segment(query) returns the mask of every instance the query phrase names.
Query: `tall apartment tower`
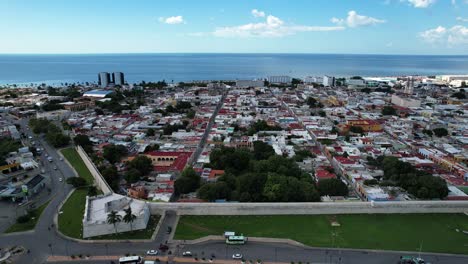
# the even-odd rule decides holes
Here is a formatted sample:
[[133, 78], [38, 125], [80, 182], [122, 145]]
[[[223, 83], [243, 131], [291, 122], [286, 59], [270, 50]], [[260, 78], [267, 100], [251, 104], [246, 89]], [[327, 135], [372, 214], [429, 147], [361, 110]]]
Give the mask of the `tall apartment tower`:
[[125, 81], [124, 80], [124, 73], [120, 72], [113, 72], [112, 75], [112, 82], [116, 85], [120, 85], [120, 86], [124, 85]]
[[107, 72], [100, 72], [98, 75], [98, 85], [102, 88], [106, 88], [110, 83], [110, 74]]
[[407, 80], [404, 91], [405, 94], [411, 95], [413, 94], [414, 82], [413, 76], [409, 76], [407, 79]]
[[334, 87], [335, 85], [335, 77], [331, 76], [327, 76], [325, 75], [322, 82], [323, 86], [328, 87]]

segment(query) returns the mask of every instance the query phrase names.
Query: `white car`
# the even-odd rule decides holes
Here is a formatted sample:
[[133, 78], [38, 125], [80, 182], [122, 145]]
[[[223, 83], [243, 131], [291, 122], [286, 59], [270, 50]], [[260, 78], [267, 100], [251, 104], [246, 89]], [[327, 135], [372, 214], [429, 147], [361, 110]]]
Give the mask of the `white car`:
[[186, 251], [182, 253], [183, 256], [187, 256], [188, 257], [192, 256], [192, 253], [190, 251]]
[[62, 182], [64, 180], [61, 178], [59, 178], [59, 182]]
[[158, 255], [158, 251], [156, 250], [148, 250], [147, 253], [147, 255]]
[[55, 170], [57, 170], [57, 167], [55, 166], [52, 168]]
[[63, 161], [63, 159], [64, 158], [60, 157], [60, 161]]
[[232, 255], [232, 259], [242, 259], [243, 258], [242, 254], [238, 253]]

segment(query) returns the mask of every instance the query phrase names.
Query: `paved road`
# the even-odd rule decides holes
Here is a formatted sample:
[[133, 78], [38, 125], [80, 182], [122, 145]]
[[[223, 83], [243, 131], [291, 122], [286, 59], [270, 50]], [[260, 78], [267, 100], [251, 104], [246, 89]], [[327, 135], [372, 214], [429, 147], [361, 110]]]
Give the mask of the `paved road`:
[[189, 165], [193, 166], [197, 161], [205, 145], [207, 139], [211, 131], [211, 129], [214, 123], [215, 119], [223, 104], [228, 92], [226, 91], [224, 92], [223, 92], [222, 96], [215, 109], [209, 121], [207, 126], [194, 154], [193, 153], [193, 158], [190, 164]]
[[[255, 261], [258, 259], [268, 262], [284, 262], [289, 263], [293, 261], [297, 264], [300, 260], [303, 263], [320, 263], [363, 264], [361, 263], [378, 264], [397, 263], [401, 255], [408, 255], [394, 252], [376, 252], [360, 250], [333, 250], [305, 248], [276, 243], [271, 243], [249, 242], [245, 245], [229, 246], [222, 242], [208, 242], [195, 245], [186, 245], [180, 248], [175, 254], [181, 255], [183, 251], [187, 250], [197, 254], [200, 259], [203, 251], [205, 256], [209, 256], [214, 253], [217, 258], [230, 259], [234, 253], [238, 253], [242, 254], [246, 260], [251, 260]], [[468, 263], [468, 256], [458, 256], [460, 257], [422, 254], [421, 257], [433, 264], [436, 263], [464, 264]]]

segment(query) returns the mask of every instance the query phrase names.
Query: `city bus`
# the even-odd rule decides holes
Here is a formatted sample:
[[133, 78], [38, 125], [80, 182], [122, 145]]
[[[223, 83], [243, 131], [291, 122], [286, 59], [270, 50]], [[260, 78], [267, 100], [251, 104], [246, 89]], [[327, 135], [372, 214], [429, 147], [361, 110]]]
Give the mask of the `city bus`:
[[241, 235], [242, 236], [228, 236], [226, 240], [226, 244], [233, 244], [231, 245], [238, 244], [245, 244], [247, 240], [247, 238]]
[[140, 256], [129, 256], [127, 257], [123, 257], [119, 258], [119, 264], [140, 264], [144, 261], [143, 260]]

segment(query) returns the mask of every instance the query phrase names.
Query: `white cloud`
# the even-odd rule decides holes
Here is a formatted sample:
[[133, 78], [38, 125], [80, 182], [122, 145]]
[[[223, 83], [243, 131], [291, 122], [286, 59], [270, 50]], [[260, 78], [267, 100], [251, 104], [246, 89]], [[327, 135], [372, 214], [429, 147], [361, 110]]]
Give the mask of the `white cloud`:
[[450, 46], [460, 45], [464, 45], [468, 44], [468, 27], [460, 25], [456, 25], [448, 29], [442, 26], [421, 32], [419, 35], [424, 41], [431, 43], [439, 43], [446, 44]]
[[379, 19], [362, 15], [357, 14], [357, 12], [353, 10], [352, 10], [348, 12], [348, 15], [346, 19], [342, 19], [334, 17], [331, 20], [331, 22], [336, 24], [340, 26], [356, 27], [385, 23], [387, 21]]
[[436, 0], [407, 0], [410, 4], [416, 8], [426, 8], [430, 6], [436, 2]]
[[453, 26], [449, 31], [448, 38], [447, 37], [448, 44], [453, 45], [468, 44], [468, 27], [466, 27], [459, 25], [455, 25], [457, 26]]
[[287, 24], [279, 18], [269, 14], [266, 18], [265, 22], [254, 23], [250, 23], [242, 25], [237, 26], [221, 27], [217, 28], [212, 34], [217, 37], [281, 37], [289, 35], [293, 35], [299, 32], [329, 31], [345, 30], [345, 28], [341, 26], [317, 26], [297, 25], [293, 25]]
[[253, 9], [251, 12], [251, 13], [253, 16], [258, 18], [259, 17], [265, 17], [265, 12], [257, 10], [258, 9]]
[[431, 29], [424, 31], [419, 34], [421, 38], [427, 42], [432, 43], [443, 41], [443, 37], [444, 38], [447, 31], [447, 30], [445, 27], [439, 26], [437, 28]]
[[178, 16], [173, 16], [165, 18], [166, 17], [160, 17], [158, 20], [162, 23], [174, 25], [174, 24], [178, 24], [185, 23], [185, 22], [182, 15], [181, 17], [180, 15]]
[[457, 16], [456, 20], [462, 22], [468, 22], [468, 18], [458, 17]]

